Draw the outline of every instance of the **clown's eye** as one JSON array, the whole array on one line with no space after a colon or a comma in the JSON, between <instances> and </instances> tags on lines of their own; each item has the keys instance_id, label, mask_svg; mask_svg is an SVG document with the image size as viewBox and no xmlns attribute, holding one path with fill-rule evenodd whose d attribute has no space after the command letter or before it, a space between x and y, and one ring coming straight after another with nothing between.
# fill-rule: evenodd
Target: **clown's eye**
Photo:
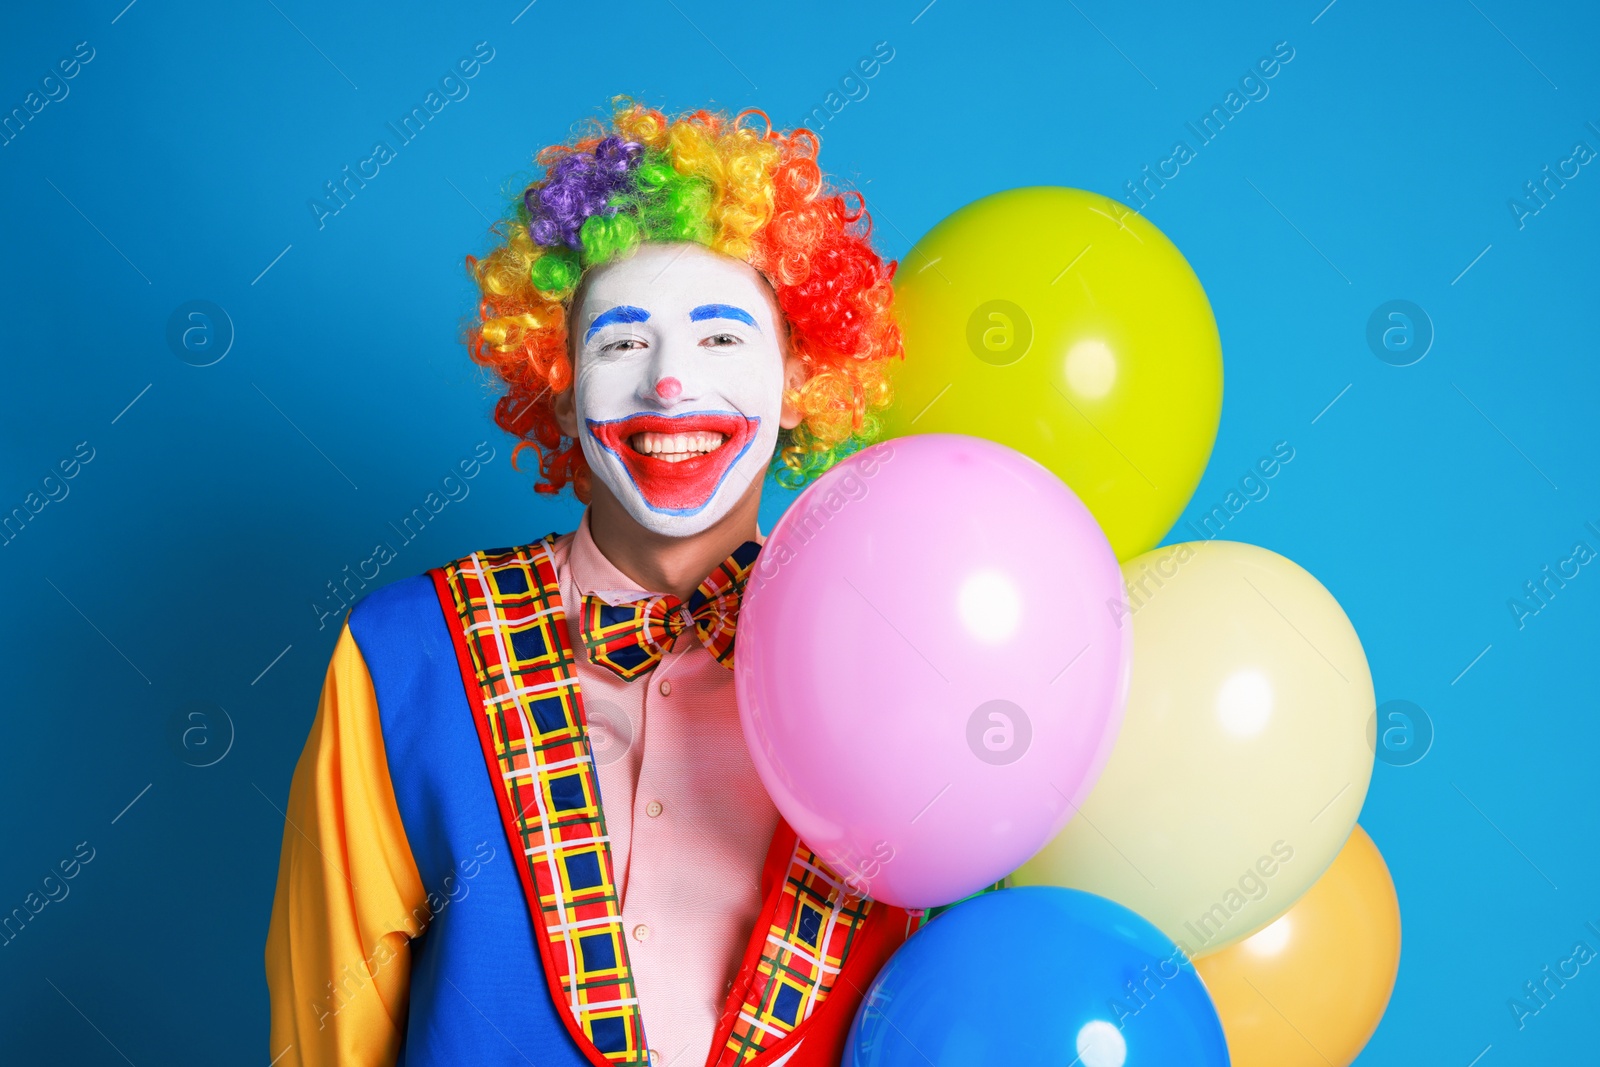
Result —
<instances>
[{"instance_id":1,"label":"clown's eye","mask_svg":"<svg viewBox=\"0 0 1600 1067\"><path fill-rule=\"evenodd\" d=\"M720 333L709 336L700 342L701 346L712 347L725 347L739 344L741 339L730 333Z\"/></svg>"},{"instance_id":2,"label":"clown's eye","mask_svg":"<svg viewBox=\"0 0 1600 1067\"><path fill-rule=\"evenodd\" d=\"M622 352L631 351L647 347L644 341L636 339L624 339L603 345L601 352Z\"/></svg>"}]
</instances>

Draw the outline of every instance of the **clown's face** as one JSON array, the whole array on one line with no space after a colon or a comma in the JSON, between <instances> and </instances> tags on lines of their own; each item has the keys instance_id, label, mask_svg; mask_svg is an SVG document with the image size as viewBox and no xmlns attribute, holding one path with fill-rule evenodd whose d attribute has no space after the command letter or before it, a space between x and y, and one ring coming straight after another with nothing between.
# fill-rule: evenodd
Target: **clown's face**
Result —
<instances>
[{"instance_id":1,"label":"clown's face","mask_svg":"<svg viewBox=\"0 0 1600 1067\"><path fill-rule=\"evenodd\" d=\"M787 367L784 326L766 282L746 263L693 244L644 244L632 257L597 268L587 279L571 320L576 362L574 397L577 435L589 468L642 527L667 536L688 537L713 526L766 473L783 419L783 393Z\"/></svg>"}]
</instances>

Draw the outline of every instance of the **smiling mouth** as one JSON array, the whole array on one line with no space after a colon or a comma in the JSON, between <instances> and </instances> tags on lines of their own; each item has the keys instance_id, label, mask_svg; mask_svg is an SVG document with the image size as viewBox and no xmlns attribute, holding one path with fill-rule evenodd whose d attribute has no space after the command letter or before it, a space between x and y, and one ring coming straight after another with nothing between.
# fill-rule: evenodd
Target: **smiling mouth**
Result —
<instances>
[{"instance_id":1,"label":"smiling mouth","mask_svg":"<svg viewBox=\"0 0 1600 1067\"><path fill-rule=\"evenodd\" d=\"M691 515L704 508L755 438L761 420L734 412L712 411L670 416L642 413L610 421L587 420L587 426L594 439L618 460L648 508L666 514Z\"/></svg>"}]
</instances>

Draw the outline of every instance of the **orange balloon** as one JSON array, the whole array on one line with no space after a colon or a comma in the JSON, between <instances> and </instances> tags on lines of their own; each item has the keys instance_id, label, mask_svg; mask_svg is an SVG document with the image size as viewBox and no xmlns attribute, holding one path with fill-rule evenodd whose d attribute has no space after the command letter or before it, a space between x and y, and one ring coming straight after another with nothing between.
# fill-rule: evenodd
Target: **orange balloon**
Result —
<instances>
[{"instance_id":1,"label":"orange balloon","mask_svg":"<svg viewBox=\"0 0 1600 1067\"><path fill-rule=\"evenodd\" d=\"M1400 951L1400 914L1393 882L1381 854L1365 831L1358 825L1329 869L1284 915L1249 938L1194 963L1209 990L1224 1027L1233 1067L1348 1067L1373 1034L1385 1010L1397 976Z\"/></svg>"}]
</instances>

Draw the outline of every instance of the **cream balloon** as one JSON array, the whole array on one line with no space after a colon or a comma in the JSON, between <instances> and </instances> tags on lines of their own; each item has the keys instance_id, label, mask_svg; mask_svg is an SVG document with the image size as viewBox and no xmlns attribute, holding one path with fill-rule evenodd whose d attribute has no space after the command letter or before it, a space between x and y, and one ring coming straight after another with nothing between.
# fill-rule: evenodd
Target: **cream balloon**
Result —
<instances>
[{"instance_id":1,"label":"cream balloon","mask_svg":"<svg viewBox=\"0 0 1600 1067\"><path fill-rule=\"evenodd\" d=\"M1056 838L1007 880L1010 885L1051 884L1086 890L1112 899L1149 918L1192 957L1211 954L1261 929L1287 910L1331 864L1350 835L1367 792L1375 757L1368 730L1376 707L1371 677L1359 639L1339 604L1317 580L1295 563L1264 548L1213 540L1162 547L1122 563L1129 605L1107 604L1133 632L1132 680L1123 728L1103 774L1077 814Z\"/></svg>"}]
</instances>

